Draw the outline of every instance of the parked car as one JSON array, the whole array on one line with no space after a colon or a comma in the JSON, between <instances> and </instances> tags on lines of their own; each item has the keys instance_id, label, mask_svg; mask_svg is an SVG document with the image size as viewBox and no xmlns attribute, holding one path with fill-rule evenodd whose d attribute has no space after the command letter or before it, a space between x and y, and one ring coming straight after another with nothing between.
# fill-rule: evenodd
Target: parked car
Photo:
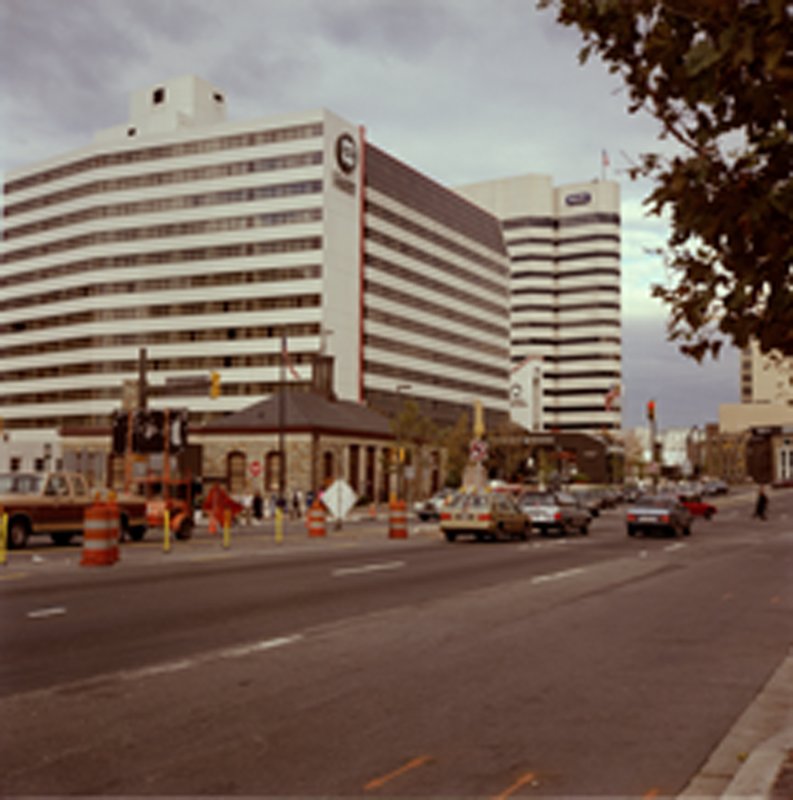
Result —
<instances>
[{"instance_id":1,"label":"parked car","mask_svg":"<svg viewBox=\"0 0 793 800\"><path fill-rule=\"evenodd\" d=\"M729 485L724 480L717 479L705 483L703 487L703 493L712 496L729 494Z\"/></svg>"},{"instance_id":2,"label":"parked car","mask_svg":"<svg viewBox=\"0 0 793 800\"><path fill-rule=\"evenodd\" d=\"M574 494L567 492L538 491L524 493L520 499L520 508L531 521L531 526L543 535L554 533L564 535L577 532L586 535L589 531L589 527L592 517L589 511L578 499Z\"/></svg>"},{"instance_id":3,"label":"parked car","mask_svg":"<svg viewBox=\"0 0 793 800\"><path fill-rule=\"evenodd\" d=\"M709 521L717 512L717 507L704 501L700 495L696 494L679 494L678 499L691 513L693 517L701 517Z\"/></svg>"},{"instance_id":4,"label":"parked car","mask_svg":"<svg viewBox=\"0 0 793 800\"><path fill-rule=\"evenodd\" d=\"M437 492L428 499L414 503L414 510L419 519L423 521L440 520L442 509L450 500L454 495L454 489L446 488Z\"/></svg>"},{"instance_id":5,"label":"parked car","mask_svg":"<svg viewBox=\"0 0 793 800\"><path fill-rule=\"evenodd\" d=\"M476 492L472 493L456 493L441 510L440 526L447 540L453 542L461 535L470 535L481 541L487 539L526 539L530 528L530 523L512 496L504 493L490 492Z\"/></svg>"},{"instance_id":6,"label":"parked car","mask_svg":"<svg viewBox=\"0 0 793 800\"><path fill-rule=\"evenodd\" d=\"M639 533L647 535L656 533L674 535L682 534L686 536L691 534L692 514L678 499L676 495L644 495L628 507L626 514L627 535L634 537Z\"/></svg>"},{"instance_id":7,"label":"parked car","mask_svg":"<svg viewBox=\"0 0 793 800\"><path fill-rule=\"evenodd\" d=\"M75 535L82 535L85 511L94 501L84 477L78 473L66 472L46 473L0 473L0 505L8 516L8 547L13 548L23 548L32 535L49 535L56 544L68 544ZM120 537L127 535L136 540L143 539L147 527L145 498L122 493L115 498L119 508Z\"/></svg>"}]
</instances>

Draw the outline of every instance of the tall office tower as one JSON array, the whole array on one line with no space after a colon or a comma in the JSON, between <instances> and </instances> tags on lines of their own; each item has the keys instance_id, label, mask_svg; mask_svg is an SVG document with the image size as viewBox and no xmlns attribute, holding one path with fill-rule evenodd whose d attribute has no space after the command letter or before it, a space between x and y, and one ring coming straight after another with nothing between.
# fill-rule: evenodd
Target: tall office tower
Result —
<instances>
[{"instance_id":1,"label":"tall office tower","mask_svg":"<svg viewBox=\"0 0 793 800\"><path fill-rule=\"evenodd\" d=\"M508 406L508 261L496 218L365 142L364 130L325 110L228 123L223 94L205 81L186 75L133 94L128 124L98 133L91 145L6 176L0 277L0 415L11 429L103 426L138 373L138 356L145 348L150 405L188 407L195 423L240 409L272 393L282 379L307 387L316 354L333 356L335 390L340 398L394 408L413 396L440 420L451 419L478 398L492 415L506 417ZM205 388L176 396L175 380L205 377L217 373L222 393L213 399Z\"/></svg>"},{"instance_id":2,"label":"tall office tower","mask_svg":"<svg viewBox=\"0 0 793 800\"><path fill-rule=\"evenodd\" d=\"M749 404L793 405L793 358L786 358L778 352L767 355L762 354L757 343L753 341L743 351L741 357L741 403Z\"/></svg>"},{"instance_id":3,"label":"tall office tower","mask_svg":"<svg viewBox=\"0 0 793 800\"><path fill-rule=\"evenodd\" d=\"M594 433L621 428L619 395L621 383L620 226L619 185L608 181L554 187L549 176L529 175L475 184L458 189L464 195L499 217L511 262L511 360L516 367L526 363L535 365L532 371L523 371L537 381L537 364L541 370L542 426L545 430L576 431ZM516 385L514 392L526 392L529 388Z\"/></svg>"}]
</instances>

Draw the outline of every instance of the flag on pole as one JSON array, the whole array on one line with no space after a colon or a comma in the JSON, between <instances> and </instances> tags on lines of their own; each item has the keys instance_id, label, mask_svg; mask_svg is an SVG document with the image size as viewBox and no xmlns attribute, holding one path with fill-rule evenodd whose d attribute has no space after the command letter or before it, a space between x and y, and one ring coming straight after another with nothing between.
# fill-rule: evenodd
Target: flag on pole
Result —
<instances>
[{"instance_id":1,"label":"flag on pole","mask_svg":"<svg viewBox=\"0 0 793 800\"><path fill-rule=\"evenodd\" d=\"M606 411L611 411L616 400L620 397L621 391L620 384L616 384L605 394L604 402Z\"/></svg>"},{"instance_id":2,"label":"flag on pole","mask_svg":"<svg viewBox=\"0 0 793 800\"><path fill-rule=\"evenodd\" d=\"M290 373L295 380L300 380L300 375L295 368L289 355L286 336L282 336L282 349L281 354L282 358L282 362L288 369Z\"/></svg>"},{"instance_id":3,"label":"flag on pole","mask_svg":"<svg viewBox=\"0 0 793 800\"><path fill-rule=\"evenodd\" d=\"M602 166L607 169L610 165L610 162L608 152L604 149L602 149L601 160L602 158Z\"/></svg>"}]
</instances>

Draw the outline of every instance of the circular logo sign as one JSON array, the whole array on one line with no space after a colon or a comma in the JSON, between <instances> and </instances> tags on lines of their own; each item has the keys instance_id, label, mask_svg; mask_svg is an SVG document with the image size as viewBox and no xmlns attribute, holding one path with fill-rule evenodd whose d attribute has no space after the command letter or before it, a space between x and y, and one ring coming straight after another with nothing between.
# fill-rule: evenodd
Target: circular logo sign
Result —
<instances>
[{"instance_id":1,"label":"circular logo sign","mask_svg":"<svg viewBox=\"0 0 793 800\"><path fill-rule=\"evenodd\" d=\"M336 143L336 160L339 167L345 174L351 173L357 165L358 159L357 145L353 137L349 133L344 133L337 138Z\"/></svg>"},{"instance_id":2,"label":"circular logo sign","mask_svg":"<svg viewBox=\"0 0 793 800\"><path fill-rule=\"evenodd\" d=\"M255 460L250 463L249 468L250 474L255 478L261 476L262 467L261 462Z\"/></svg>"}]
</instances>

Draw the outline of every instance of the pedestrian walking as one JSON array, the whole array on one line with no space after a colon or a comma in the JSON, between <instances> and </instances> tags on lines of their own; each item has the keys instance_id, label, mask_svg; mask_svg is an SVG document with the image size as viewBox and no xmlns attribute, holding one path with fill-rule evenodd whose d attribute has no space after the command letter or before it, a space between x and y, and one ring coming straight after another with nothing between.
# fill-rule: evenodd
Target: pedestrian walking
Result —
<instances>
[{"instance_id":1,"label":"pedestrian walking","mask_svg":"<svg viewBox=\"0 0 793 800\"><path fill-rule=\"evenodd\" d=\"M757 496L753 517L763 520L767 519L766 515L768 507L768 498L765 492L765 486L760 485Z\"/></svg>"}]
</instances>

